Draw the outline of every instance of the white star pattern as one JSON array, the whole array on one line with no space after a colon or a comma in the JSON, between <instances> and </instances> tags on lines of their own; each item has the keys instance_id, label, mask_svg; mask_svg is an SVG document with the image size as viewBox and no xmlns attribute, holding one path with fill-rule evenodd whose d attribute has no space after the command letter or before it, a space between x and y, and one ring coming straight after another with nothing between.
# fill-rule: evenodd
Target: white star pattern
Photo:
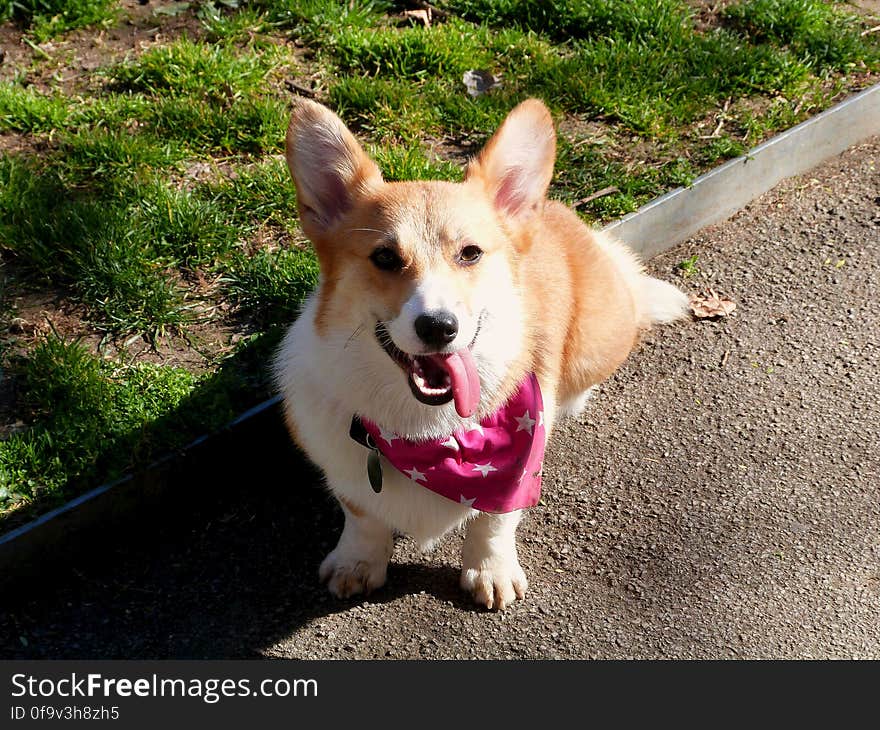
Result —
<instances>
[{"instance_id":1,"label":"white star pattern","mask_svg":"<svg viewBox=\"0 0 880 730\"><path fill-rule=\"evenodd\" d=\"M443 446L451 449L455 451L459 451L459 445L454 436L450 436L448 440L442 443Z\"/></svg>"},{"instance_id":2,"label":"white star pattern","mask_svg":"<svg viewBox=\"0 0 880 730\"><path fill-rule=\"evenodd\" d=\"M400 438L396 433L384 430L380 426L380 438L388 443L389 447L394 440L399 440Z\"/></svg>"},{"instance_id":3,"label":"white star pattern","mask_svg":"<svg viewBox=\"0 0 880 730\"><path fill-rule=\"evenodd\" d=\"M416 482L421 481L428 482L425 474L420 472L415 466L412 469L403 471L408 475L410 479Z\"/></svg>"},{"instance_id":4,"label":"white star pattern","mask_svg":"<svg viewBox=\"0 0 880 730\"><path fill-rule=\"evenodd\" d=\"M514 417L518 424L517 431L526 431L529 435L533 435L533 427L536 422L535 419L531 418L528 410L526 410L522 417Z\"/></svg>"},{"instance_id":5,"label":"white star pattern","mask_svg":"<svg viewBox=\"0 0 880 730\"><path fill-rule=\"evenodd\" d=\"M466 499L464 495L460 495L460 504L464 505L472 509L476 498Z\"/></svg>"},{"instance_id":6,"label":"white star pattern","mask_svg":"<svg viewBox=\"0 0 880 730\"><path fill-rule=\"evenodd\" d=\"M475 464L472 471L481 473L483 477L487 476L489 472L493 472L498 470L489 462L485 464Z\"/></svg>"},{"instance_id":7,"label":"white star pattern","mask_svg":"<svg viewBox=\"0 0 880 730\"><path fill-rule=\"evenodd\" d=\"M537 425L540 427L544 427L544 412L539 410L538 415L538 421Z\"/></svg>"}]
</instances>

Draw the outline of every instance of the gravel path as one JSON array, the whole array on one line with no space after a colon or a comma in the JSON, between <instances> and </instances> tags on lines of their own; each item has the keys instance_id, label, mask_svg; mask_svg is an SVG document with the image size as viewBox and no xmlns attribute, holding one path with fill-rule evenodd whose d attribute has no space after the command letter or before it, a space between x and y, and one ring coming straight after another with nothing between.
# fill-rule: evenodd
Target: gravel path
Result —
<instances>
[{"instance_id":1,"label":"gravel path","mask_svg":"<svg viewBox=\"0 0 880 730\"><path fill-rule=\"evenodd\" d=\"M474 610L457 589L459 535L452 536L430 555L419 555L406 540L398 546L386 588L363 602L336 602L315 584L316 567L337 536L341 517L310 477L289 489L296 462L288 450L269 462L258 454L230 476L241 484L179 523L149 525L125 545L109 544L98 561L41 590L2 597L9 610L0 617L0 655L6 658L291 657L309 658L794 657L880 657L880 139L851 150L803 177L787 181L735 217L652 261L653 271L673 280L677 262L697 254L699 273L682 283L690 291L708 284L737 301L738 309L729 319L683 323L651 332L620 374L604 385L580 422L563 423L550 450L543 503L529 513L520 530L521 560L532 584L526 599L500 614ZM265 454L278 454L277 439L266 439Z\"/></svg>"}]
</instances>

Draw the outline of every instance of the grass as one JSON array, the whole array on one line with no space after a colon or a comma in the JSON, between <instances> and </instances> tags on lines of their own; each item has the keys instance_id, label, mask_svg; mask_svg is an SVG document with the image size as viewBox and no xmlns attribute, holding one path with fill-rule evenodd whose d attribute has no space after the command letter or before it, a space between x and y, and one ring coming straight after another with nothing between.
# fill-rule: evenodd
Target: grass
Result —
<instances>
[{"instance_id":1,"label":"grass","mask_svg":"<svg viewBox=\"0 0 880 730\"><path fill-rule=\"evenodd\" d=\"M0 17L21 35L29 57L0 67L0 139L18 150L0 157L0 366L0 516L27 505L47 506L132 468L218 425L268 392L267 363L274 345L317 279L316 261L297 226L295 197L281 154L292 88L304 89L335 109L361 136L389 179L461 179L461 161L477 150L516 103L530 94L546 99L560 127L557 169L551 192L593 223L616 218L830 104L880 72L879 34L860 34L878 19L849 16L846 5L815 0L741 0L699 25L691 8L680 0L560 0L444 0L430 28L400 18L401 3L315 0L196 1L176 16L156 14L132 21L136 28L162 27L160 36L140 34L136 52L107 50L105 59L72 73L98 31L124 21L124 12L107 0L18 0L0 3ZM502 87L475 99L466 94L461 75L474 68L500 76ZM50 297L57 303L44 327L27 297ZM606 187L615 192L582 203L591 192ZM684 276L696 271L696 259L681 264ZM22 314L30 329L8 328Z\"/></svg>"},{"instance_id":2,"label":"grass","mask_svg":"<svg viewBox=\"0 0 880 730\"><path fill-rule=\"evenodd\" d=\"M838 12L832 5L812 0L749 0L725 9L723 15L732 27L744 35L759 42L785 45L793 55L807 64L821 68L844 68L861 60L865 53L865 45L861 36L861 28L855 17Z\"/></svg>"},{"instance_id":3,"label":"grass","mask_svg":"<svg viewBox=\"0 0 880 730\"><path fill-rule=\"evenodd\" d=\"M0 21L14 20L26 26L36 39L42 41L84 26L110 26L117 18L114 0L1 0L0 5Z\"/></svg>"},{"instance_id":4,"label":"grass","mask_svg":"<svg viewBox=\"0 0 880 730\"><path fill-rule=\"evenodd\" d=\"M112 479L186 443L198 430L216 428L236 415L242 403L235 398L235 376L220 369L217 374L199 377L179 367L111 362L97 357L77 341L65 342L54 333L39 343L22 363L16 363L27 396L23 405L32 428L6 438L0 451L0 498L6 506L41 499L46 506L55 504L72 490L93 487L96 480Z\"/></svg>"},{"instance_id":5,"label":"grass","mask_svg":"<svg viewBox=\"0 0 880 730\"><path fill-rule=\"evenodd\" d=\"M696 253L690 257L678 263L677 267L683 277L688 278L695 275L699 272L698 262L699 257Z\"/></svg>"}]
</instances>

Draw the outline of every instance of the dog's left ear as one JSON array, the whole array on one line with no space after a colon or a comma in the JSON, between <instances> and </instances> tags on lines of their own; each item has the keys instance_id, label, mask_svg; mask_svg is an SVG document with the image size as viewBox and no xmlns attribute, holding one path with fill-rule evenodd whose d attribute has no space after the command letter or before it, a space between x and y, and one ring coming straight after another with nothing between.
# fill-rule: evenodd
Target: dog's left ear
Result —
<instances>
[{"instance_id":1,"label":"dog's left ear","mask_svg":"<svg viewBox=\"0 0 880 730\"><path fill-rule=\"evenodd\" d=\"M538 210L543 202L552 177L555 159L556 141L552 118L548 109L539 99L528 99L512 110L503 123L480 153L468 166L465 177L466 181L481 181L498 209L512 217L526 218Z\"/></svg>"}]
</instances>

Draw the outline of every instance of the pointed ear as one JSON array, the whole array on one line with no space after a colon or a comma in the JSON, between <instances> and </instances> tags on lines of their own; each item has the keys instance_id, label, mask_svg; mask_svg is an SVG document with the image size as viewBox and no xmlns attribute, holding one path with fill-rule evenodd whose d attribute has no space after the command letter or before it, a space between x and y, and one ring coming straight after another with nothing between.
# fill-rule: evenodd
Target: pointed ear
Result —
<instances>
[{"instance_id":1,"label":"pointed ear","mask_svg":"<svg viewBox=\"0 0 880 730\"><path fill-rule=\"evenodd\" d=\"M286 157L289 169L295 184L301 223L305 232L310 238L327 233L349 210L357 198L383 183L379 168L367 155L341 120L330 110L318 103L303 99L298 101L293 111L286 138Z\"/></svg>"},{"instance_id":2,"label":"pointed ear","mask_svg":"<svg viewBox=\"0 0 880 730\"><path fill-rule=\"evenodd\" d=\"M514 217L527 217L538 210L545 197L553 172L555 159L556 141L552 118L546 106L538 99L530 99L523 102L511 111L501 126L479 154L468 166L465 180L481 180L497 209Z\"/></svg>"}]
</instances>

